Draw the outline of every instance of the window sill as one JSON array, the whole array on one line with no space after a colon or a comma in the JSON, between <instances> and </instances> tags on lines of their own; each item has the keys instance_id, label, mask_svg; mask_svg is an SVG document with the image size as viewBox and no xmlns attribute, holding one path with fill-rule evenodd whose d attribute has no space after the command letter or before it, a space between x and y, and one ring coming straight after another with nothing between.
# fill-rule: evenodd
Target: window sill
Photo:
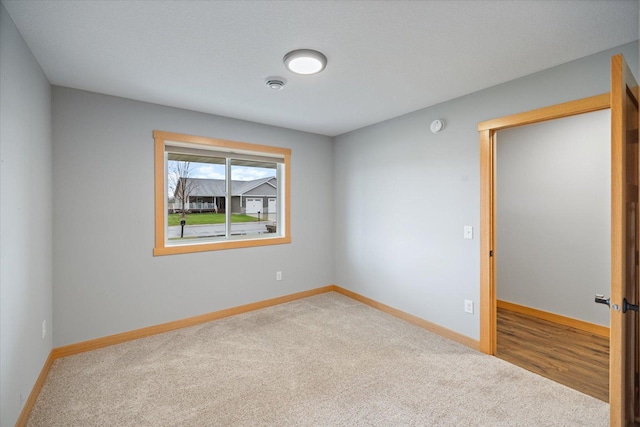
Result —
<instances>
[{"instance_id":1,"label":"window sill","mask_svg":"<svg viewBox=\"0 0 640 427\"><path fill-rule=\"evenodd\" d=\"M291 237L263 237L261 238L214 242L192 243L167 246L155 247L152 255L157 256L203 252L221 250L252 247L265 246L291 243Z\"/></svg>"}]
</instances>

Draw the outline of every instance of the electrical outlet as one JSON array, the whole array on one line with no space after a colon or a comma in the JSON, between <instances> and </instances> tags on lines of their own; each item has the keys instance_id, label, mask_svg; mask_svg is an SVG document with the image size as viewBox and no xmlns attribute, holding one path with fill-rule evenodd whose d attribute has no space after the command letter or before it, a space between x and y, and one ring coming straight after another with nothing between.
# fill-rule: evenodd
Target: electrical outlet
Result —
<instances>
[{"instance_id":1,"label":"electrical outlet","mask_svg":"<svg viewBox=\"0 0 640 427\"><path fill-rule=\"evenodd\" d=\"M471 226L464 226L464 239L473 239L473 227Z\"/></svg>"},{"instance_id":2,"label":"electrical outlet","mask_svg":"<svg viewBox=\"0 0 640 427\"><path fill-rule=\"evenodd\" d=\"M42 338L45 338L47 330L46 329L46 321L45 319L42 323Z\"/></svg>"},{"instance_id":3,"label":"electrical outlet","mask_svg":"<svg viewBox=\"0 0 640 427\"><path fill-rule=\"evenodd\" d=\"M281 281L282 279L282 271L277 271L276 274L276 280Z\"/></svg>"},{"instance_id":4,"label":"electrical outlet","mask_svg":"<svg viewBox=\"0 0 640 427\"><path fill-rule=\"evenodd\" d=\"M465 312L471 314L473 314L473 301L469 300L465 300L464 303L465 303L464 308Z\"/></svg>"}]
</instances>

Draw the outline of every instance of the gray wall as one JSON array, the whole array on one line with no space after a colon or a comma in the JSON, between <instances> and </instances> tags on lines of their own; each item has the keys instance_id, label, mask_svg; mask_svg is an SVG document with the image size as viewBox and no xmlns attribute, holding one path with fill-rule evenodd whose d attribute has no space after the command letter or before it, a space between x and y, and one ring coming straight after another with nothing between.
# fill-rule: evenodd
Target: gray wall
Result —
<instances>
[{"instance_id":1,"label":"gray wall","mask_svg":"<svg viewBox=\"0 0 640 427\"><path fill-rule=\"evenodd\" d=\"M622 52L637 76L638 44L631 43L497 86L339 136L335 140L334 155L335 257L335 276L336 284L475 339L479 338L479 320L477 310L479 295L479 142L477 126L481 121L603 93L609 92L610 56ZM435 135L429 131L429 123L436 118L445 119L445 131ZM476 307L474 315L464 313L464 299L474 300ZM474 240L463 240L463 225L474 226Z\"/></svg>"},{"instance_id":2,"label":"gray wall","mask_svg":"<svg viewBox=\"0 0 640 427\"><path fill-rule=\"evenodd\" d=\"M610 109L501 131L497 134L497 207L496 246L497 266L496 291L499 299L602 325L609 326L609 310L593 301L595 293L608 293L610 280L610 188L611 184L610 147Z\"/></svg>"},{"instance_id":3,"label":"gray wall","mask_svg":"<svg viewBox=\"0 0 640 427\"><path fill-rule=\"evenodd\" d=\"M331 138L289 130L54 86L53 91L53 164L54 200L53 223L54 247L54 347L162 323L327 285L333 281L331 200L333 187L332 145ZM160 130L291 148L291 220L292 244L158 257L151 256L154 243L154 195L153 142L152 131ZM276 271L283 271L283 281L275 281Z\"/></svg>"},{"instance_id":4,"label":"gray wall","mask_svg":"<svg viewBox=\"0 0 640 427\"><path fill-rule=\"evenodd\" d=\"M0 7L0 251L0 426L13 426L52 348L51 332L52 318L52 213L51 87L49 83L3 6ZM49 333L42 339L42 321L47 321Z\"/></svg>"}]
</instances>

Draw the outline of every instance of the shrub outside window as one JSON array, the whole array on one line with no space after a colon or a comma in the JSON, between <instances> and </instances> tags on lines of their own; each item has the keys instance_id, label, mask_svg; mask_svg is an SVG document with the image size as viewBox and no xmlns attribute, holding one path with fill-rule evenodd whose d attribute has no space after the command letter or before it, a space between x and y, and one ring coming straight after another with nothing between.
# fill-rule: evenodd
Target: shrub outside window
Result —
<instances>
[{"instance_id":1,"label":"shrub outside window","mask_svg":"<svg viewBox=\"0 0 640 427\"><path fill-rule=\"evenodd\" d=\"M283 148L158 131L154 131L155 149L155 207L156 237L154 255L163 255L290 243L290 217L289 210L290 188L289 176L291 150Z\"/></svg>"}]
</instances>

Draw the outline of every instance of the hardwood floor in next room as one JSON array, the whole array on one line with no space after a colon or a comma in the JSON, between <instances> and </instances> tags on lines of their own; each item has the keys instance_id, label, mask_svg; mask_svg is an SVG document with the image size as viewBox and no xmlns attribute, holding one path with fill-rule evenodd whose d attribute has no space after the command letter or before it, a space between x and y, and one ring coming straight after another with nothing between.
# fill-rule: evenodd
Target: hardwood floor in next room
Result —
<instances>
[{"instance_id":1,"label":"hardwood floor in next room","mask_svg":"<svg viewBox=\"0 0 640 427\"><path fill-rule=\"evenodd\" d=\"M499 308L497 315L497 357L608 403L609 369L609 342L608 338L519 313Z\"/></svg>"}]
</instances>

